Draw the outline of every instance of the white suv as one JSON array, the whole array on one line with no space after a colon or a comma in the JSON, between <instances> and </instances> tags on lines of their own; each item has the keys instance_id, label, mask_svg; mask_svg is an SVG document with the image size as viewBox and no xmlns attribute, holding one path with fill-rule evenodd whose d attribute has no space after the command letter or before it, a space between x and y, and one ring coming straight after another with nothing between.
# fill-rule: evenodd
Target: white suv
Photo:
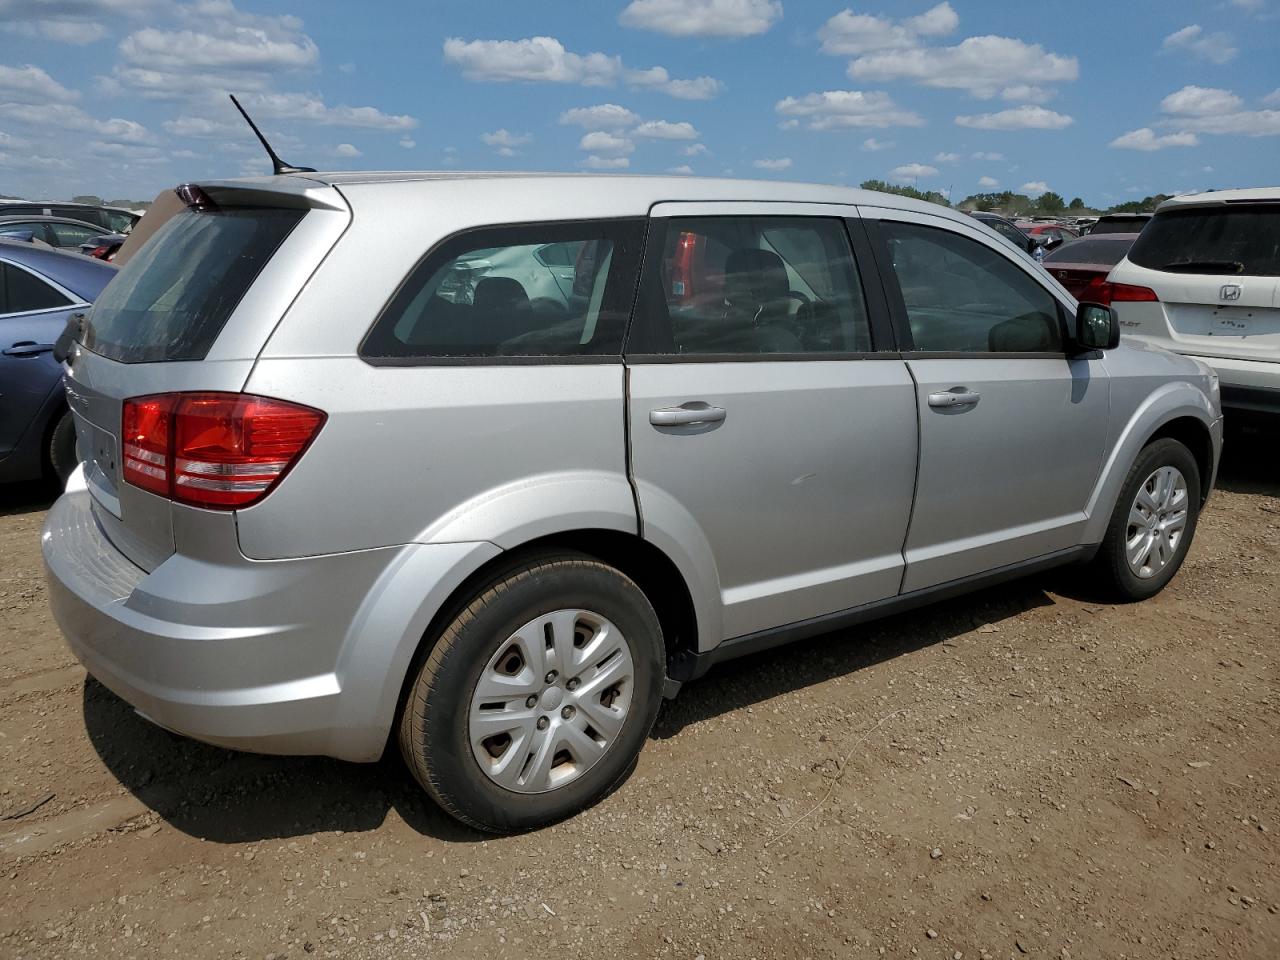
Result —
<instances>
[{"instance_id":1,"label":"white suv","mask_svg":"<svg viewBox=\"0 0 1280 960\"><path fill-rule=\"evenodd\" d=\"M1280 187L1220 191L1174 198L1162 203L1126 257L1112 271L1104 288L1116 312L1124 335L1143 339L1171 350L1205 360L1220 376L1223 407L1280 414Z\"/></svg>"}]
</instances>

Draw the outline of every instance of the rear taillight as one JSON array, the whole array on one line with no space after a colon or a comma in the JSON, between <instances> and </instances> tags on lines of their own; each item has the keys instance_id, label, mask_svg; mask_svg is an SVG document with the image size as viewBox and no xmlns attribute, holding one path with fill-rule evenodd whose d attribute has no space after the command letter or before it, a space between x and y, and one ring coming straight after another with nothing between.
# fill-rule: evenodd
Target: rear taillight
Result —
<instances>
[{"instance_id":1,"label":"rear taillight","mask_svg":"<svg viewBox=\"0 0 1280 960\"><path fill-rule=\"evenodd\" d=\"M1109 282L1102 278L1096 278L1088 284L1078 300L1109 305L1116 302L1158 302L1159 299L1155 291L1149 288L1137 285Z\"/></svg>"},{"instance_id":2,"label":"rear taillight","mask_svg":"<svg viewBox=\"0 0 1280 960\"><path fill-rule=\"evenodd\" d=\"M185 504L213 509L234 509L248 506L264 498L295 464L325 422L324 412L281 400L234 393L196 392L153 395L130 399L124 402L122 425L124 479L131 484Z\"/></svg>"},{"instance_id":3,"label":"rear taillight","mask_svg":"<svg viewBox=\"0 0 1280 960\"><path fill-rule=\"evenodd\" d=\"M89 251L89 255L95 258L106 260L110 260L111 249L110 245L100 245Z\"/></svg>"}]
</instances>

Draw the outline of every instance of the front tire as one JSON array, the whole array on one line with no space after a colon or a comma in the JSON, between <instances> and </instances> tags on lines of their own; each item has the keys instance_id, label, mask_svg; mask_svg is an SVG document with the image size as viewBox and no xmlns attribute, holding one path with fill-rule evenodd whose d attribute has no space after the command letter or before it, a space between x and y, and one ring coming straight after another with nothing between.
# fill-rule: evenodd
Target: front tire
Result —
<instances>
[{"instance_id":1,"label":"front tire","mask_svg":"<svg viewBox=\"0 0 1280 960\"><path fill-rule=\"evenodd\" d=\"M1192 454L1182 443L1170 438L1162 438L1148 445L1139 454L1126 479L1093 567L1101 585L1112 597L1124 601L1144 600L1160 592L1179 570L1195 534L1201 498L1199 469Z\"/></svg>"},{"instance_id":2,"label":"front tire","mask_svg":"<svg viewBox=\"0 0 1280 960\"><path fill-rule=\"evenodd\" d=\"M476 829L500 833L531 829L565 819L596 802L629 775L658 712L663 678L663 637L656 613L636 584L619 571L582 554L537 556L491 580L445 628L416 671L401 716L399 738L402 756L418 781L446 812Z\"/></svg>"}]
</instances>

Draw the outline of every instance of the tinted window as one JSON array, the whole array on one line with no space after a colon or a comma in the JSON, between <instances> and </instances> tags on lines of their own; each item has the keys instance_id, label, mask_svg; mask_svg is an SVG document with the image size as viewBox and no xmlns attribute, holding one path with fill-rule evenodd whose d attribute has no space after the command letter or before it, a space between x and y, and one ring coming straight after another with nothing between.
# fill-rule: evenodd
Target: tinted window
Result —
<instances>
[{"instance_id":1,"label":"tinted window","mask_svg":"<svg viewBox=\"0 0 1280 960\"><path fill-rule=\"evenodd\" d=\"M639 353L722 355L863 352L871 350L866 303L842 220L832 218L747 217L673 218L655 240L646 267L642 312L645 321L629 351Z\"/></svg>"},{"instance_id":2,"label":"tinted window","mask_svg":"<svg viewBox=\"0 0 1280 960\"><path fill-rule=\"evenodd\" d=\"M110 283L94 306L85 346L101 355L124 362L202 360L238 303L281 243L303 216L304 210L227 208L216 211L185 211L172 218L156 232Z\"/></svg>"},{"instance_id":3,"label":"tinted window","mask_svg":"<svg viewBox=\"0 0 1280 960\"><path fill-rule=\"evenodd\" d=\"M1083 263L1113 266L1122 259L1133 243L1132 238L1114 239L1103 237L1095 239L1091 237L1069 242L1049 253L1044 259L1043 263Z\"/></svg>"},{"instance_id":4,"label":"tinted window","mask_svg":"<svg viewBox=\"0 0 1280 960\"><path fill-rule=\"evenodd\" d=\"M4 314L53 309L68 305L72 302L46 282L23 269L8 264L0 263L0 314Z\"/></svg>"},{"instance_id":5,"label":"tinted window","mask_svg":"<svg viewBox=\"0 0 1280 960\"><path fill-rule=\"evenodd\" d=\"M50 223L48 227L56 239L56 246L76 246L90 239L102 235L102 229L63 223Z\"/></svg>"},{"instance_id":6,"label":"tinted window","mask_svg":"<svg viewBox=\"0 0 1280 960\"><path fill-rule=\"evenodd\" d=\"M1150 217L1116 217L1100 219L1090 232L1094 234L1123 233L1138 233L1143 230Z\"/></svg>"},{"instance_id":7,"label":"tinted window","mask_svg":"<svg viewBox=\"0 0 1280 960\"><path fill-rule=\"evenodd\" d=\"M63 208L53 207L52 215L81 221L89 223L104 225L108 222L103 211L96 208L70 207Z\"/></svg>"},{"instance_id":8,"label":"tinted window","mask_svg":"<svg viewBox=\"0 0 1280 960\"><path fill-rule=\"evenodd\" d=\"M881 224L899 283L916 350L946 352L1056 352L1062 349L1061 319L1055 297L1012 260L981 243L946 230L888 221Z\"/></svg>"},{"instance_id":9,"label":"tinted window","mask_svg":"<svg viewBox=\"0 0 1280 960\"><path fill-rule=\"evenodd\" d=\"M362 344L361 355L371 358L416 358L619 355L635 289L636 265L643 227L639 221L586 221L497 228L475 231L450 239L413 270Z\"/></svg>"},{"instance_id":10,"label":"tinted window","mask_svg":"<svg viewBox=\"0 0 1280 960\"><path fill-rule=\"evenodd\" d=\"M131 214L108 210L103 210L102 215L112 232L117 232L126 233L131 229L137 218Z\"/></svg>"},{"instance_id":11,"label":"tinted window","mask_svg":"<svg viewBox=\"0 0 1280 960\"><path fill-rule=\"evenodd\" d=\"M1280 276L1280 204L1266 205L1176 209L1160 213L1151 220L1131 249L1129 259L1140 266L1163 271L1226 275Z\"/></svg>"},{"instance_id":12,"label":"tinted window","mask_svg":"<svg viewBox=\"0 0 1280 960\"><path fill-rule=\"evenodd\" d=\"M0 226L0 236L16 238L23 240L33 237L43 241L47 240L45 224L38 222L10 222Z\"/></svg>"}]
</instances>

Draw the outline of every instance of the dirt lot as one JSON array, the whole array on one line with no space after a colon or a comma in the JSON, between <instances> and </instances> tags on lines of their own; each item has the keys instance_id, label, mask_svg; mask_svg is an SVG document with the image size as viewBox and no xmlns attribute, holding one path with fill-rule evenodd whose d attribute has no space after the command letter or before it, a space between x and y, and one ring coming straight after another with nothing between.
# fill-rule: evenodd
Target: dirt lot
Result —
<instances>
[{"instance_id":1,"label":"dirt lot","mask_svg":"<svg viewBox=\"0 0 1280 960\"><path fill-rule=\"evenodd\" d=\"M568 823L528 836L490 840L455 826L421 797L396 760L370 766L233 754L155 729L76 667L47 612L37 553L44 494L19 489L0 513L0 822L0 957L469 957L548 956L719 958L898 957L953 958L1280 958L1280 650L1280 462L1276 437L1232 437L1222 478L1184 569L1165 594L1141 606L1103 606L1063 575L1013 585L719 668L665 708L634 776L610 798Z\"/></svg>"}]
</instances>

